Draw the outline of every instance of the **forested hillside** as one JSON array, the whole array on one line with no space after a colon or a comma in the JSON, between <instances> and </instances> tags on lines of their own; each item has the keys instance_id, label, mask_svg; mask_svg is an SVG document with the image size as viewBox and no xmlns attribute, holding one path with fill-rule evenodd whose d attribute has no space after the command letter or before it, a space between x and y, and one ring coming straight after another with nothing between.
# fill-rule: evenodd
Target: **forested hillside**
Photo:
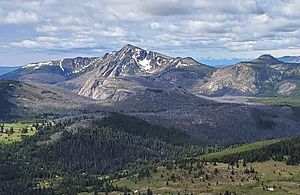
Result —
<instances>
[{"instance_id":1,"label":"forested hillside","mask_svg":"<svg viewBox=\"0 0 300 195\"><path fill-rule=\"evenodd\" d=\"M281 140L276 140L265 142L260 142L239 147L230 148L223 151L218 152L215 154L207 154L202 158L210 161L215 161L229 163L233 163L237 162L241 160L247 162L262 162L267 161L272 159L278 161L282 161L289 165L298 165L300 162L300 137L296 137L292 138L289 138Z\"/></svg>"},{"instance_id":2,"label":"forested hillside","mask_svg":"<svg viewBox=\"0 0 300 195\"><path fill-rule=\"evenodd\" d=\"M146 162L147 166L165 161L170 161L191 156L198 155L202 150L191 137L184 133L175 129L169 129L151 125L139 119L118 114L113 114L101 119L92 119L84 122L79 119L67 120L57 123L54 127L50 124L40 124L36 135L25 138L22 142L6 145L1 145L0 156L0 177L1 183L0 194L16 194L23 191L26 194L61 193L73 194L79 192L88 190L93 191L94 187L100 190L111 190L116 188L105 184L105 179L98 179L99 176L108 174L118 176L118 172L126 168L138 172L142 170L144 166L135 166L135 163L142 162Z\"/></svg>"}]
</instances>

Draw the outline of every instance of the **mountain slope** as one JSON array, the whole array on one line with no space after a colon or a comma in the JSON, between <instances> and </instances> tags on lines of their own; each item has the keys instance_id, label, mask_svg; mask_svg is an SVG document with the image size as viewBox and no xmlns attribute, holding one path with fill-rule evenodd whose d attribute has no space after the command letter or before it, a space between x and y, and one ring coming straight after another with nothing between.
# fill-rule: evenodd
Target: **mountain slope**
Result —
<instances>
[{"instance_id":1,"label":"mountain slope","mask_svg":"<svg viewBox=\"0 0 300 195\"><path fill-rule=\"evenodd\" d=\"M78 96L70 92L57 88L48 85L34 84L25 83L17 81L0 81L0 94L1 92L0 101L0 119L5 120L9 120L17 118L25 118L31 116L35 116L43 113L54 114L69 114L78 112L88 107L93 102L86 98Z\"/></svg>"},{"instance_id":2,"label":"mountain slope","mask_svg":"<svg viewBox=\"0 0 300 195\"><path fill-rule=\"evenodd\" d=\"M145 76L153 73L158 72L166 67L174 59L170 57L159 53L144 50L138 47L128 44L121 49L117 52L113 52L105 55L102 61L98 63L98 67L100 68L99 73L102 76L108 77L115 76L121 76L138 75Z\"/></svg>"},{"instance_id":3,"label":"mountain slope","mask_svg":"<svg viewBox=\"0 0 300 195\"><path fill-rule=\"evenodd\" d=\"M300 138L298 135L297 137L281 139L274 140L270 140L243 145L241 146L228 148L222 151L205 155L201 158L211 161L216 161L228 163L233 162L237 162L242 159L246 162L262 162L270 160L285 161L289 165L299 165L300 161L300 151L299 153L300 145Z\"/></svg>"},{"instance_id":4,"label":"mountain slope","mask_svg":"<svg viewBox=\"0 0 300 195\"><path fill-rule=\"evenodd\" d=\"M148 88L164 89L165 88L174 87L183 85L186 86L211 74L214 68L201 64L190 58L173 58L165 55L150 51L147 51L131 45L127 45L117 52L112 52L107 54L95 64L93 71L88 72L81 76L72 80L57 84L61 87L70 89L80 95L85 96L104 101L118 101L126 99L132 94L136 94ZM191 80L188 83L187 80Z\"/></svg>"},{"instance_id":5,"label":"mountain slope","mask_svg":"<svg viewBox=\"0 0 300 195\"><path fill-rule=\"evenodd\" d=\"M0 76L6 74L15 70L19 68L17 67L10 67L0 66Z\"/></svg>"},{"instance_id":6,"label":"mountain slope","mask_svg":"<svg viewBox=\"0 0 300 195\"><path fill-rule=\"evenodd\" d=\"M194 88L195 92L203 94L212 95L242 95L257 96L255 95L274 96L281 95L286 96L299 94L300 86L300 64L284 63L269 55L263 55L258 58L250 62L244 62L231 66L219 69L213 73L211 77L207 80L205 84L199 84Z\"/></svg>"},{"instance_id":7,"label":"mountain slope","mask_svg":"<svg viewBox=\"0 0 300 195\"><path fill-rule=\"evenodd\" d=\"M65 59L52 61L35 63L28 64L16 70L4 75L0 76L0 79L26 81L38 83L52 84L63 81L71 79L78 76L89 69L99 58L94 57L90 58L84 57L78 57L76 58L67 58Z\"/></svg>"},{"instance_id":8,"label":"mountain slope","mask_svg":"<svg viewBox=\"0 0 300 195\"><path fill-rule=\"evenodd\" d=\"M164 111L183 108L190 108L192 109L196 107L201 106L216 104L216 102L199 97L191 93L183 88L159 89L145 88L147 89L142 90L137 93L132 95L126 99L116 102L112 104L113 108L118 111L131 112L146 113L150 113L154 112L155 113L159 112Z\"/></svg>"},{"instance_id":9,"label":"mountain slope","mask_svg":"<svg viewBox=\"0 0 300 195\"><path fill-rule=\"evenodd\" d=\"M157 163L163 160L174 160L189 156L190 151L189 146L191 146L195 140L187 134L175 129L170 129L152 125L139 119L119 114L102 115L102 118L94 118L82 120L78 119L71 123L60 123L55 125L47 126L41 130L39 130L35 136L29 137L20 142L5 146L0 145L0 173L1 183L0 194L40 194L76 194L83 191L88 192L92 190L91 187L103 188L113 191L110 187L103 182L109 178L103 175L109 174L117 176L117 173L125 169L131 172L143 169L141 165L147 162ZM50 185L45 188L40 184L49 183L53 181L53 185ZM193 149L201 148L198 145L194 144Z\"/></svg>"},{"instance_id":10,"label":"mountain slope","mask_svg":"<svg viewBox=\"0 0 300 195\"><path fill-rule=\"evenodd\" d=\"M241 143L247 143L255 141L269 139L300 135L300 129L299 116L296 115L292 107L288 106L274 106L229 104L211 103L207 104L202 104L190 103L192 104L179 107L171 107L168 109L164 109L148 110L148 112L140 112L130 113L135 116L143 119L151 123L168 127L173 127L187 132L191 135L199 139L205 143L215 145L224 145L228 146L232 144Z\"/></svg>"},{"instance_id":11,"label":"mountain slope","mask_svg":"<svg viewBox=\"0 0 300 195\"><path fill-rule=\"evenodd\" d=\"M205 65L198 62L192 58L186 57L188 58L183 58L177 57L179 58L175 58L172 62L166 69L159 73L153 76L154 82L160 85L167 87L179 87L177 86L183 87L187 89L190 89L197 81L201 81L205 78L209 77L216 69L216 68Z\"/></svg>"}]
</instances>

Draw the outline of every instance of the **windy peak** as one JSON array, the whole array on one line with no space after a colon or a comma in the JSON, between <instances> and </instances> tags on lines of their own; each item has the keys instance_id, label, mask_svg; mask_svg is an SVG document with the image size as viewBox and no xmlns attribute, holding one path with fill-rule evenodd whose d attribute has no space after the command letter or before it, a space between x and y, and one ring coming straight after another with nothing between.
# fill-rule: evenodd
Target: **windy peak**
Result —
<instances>
[{"instance_id":1,"label":"windy peak","mask_svg":"<svg viewBox=\"0 0 300 195\"><path fill-rule=\"evenodd\" d=\"M280 62L278 59L273 56L269 54L264 54L258 57L258 58L253 61L258 62L262 62L267 63L265 62L272 63L276 63Z\"/></svg>"}]
</instances>

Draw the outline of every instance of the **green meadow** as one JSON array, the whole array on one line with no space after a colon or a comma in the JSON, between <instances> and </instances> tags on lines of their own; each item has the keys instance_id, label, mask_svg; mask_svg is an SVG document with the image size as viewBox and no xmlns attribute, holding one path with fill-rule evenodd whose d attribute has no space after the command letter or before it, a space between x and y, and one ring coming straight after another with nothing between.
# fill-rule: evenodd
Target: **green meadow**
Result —
<instances>
[{"instance_id":1,"label":"green meadow","mask_svg":"<svg viewBox=\"0 0 300 195\"><path fill-rule=\"evenodd\" d=\"M3 124L3 132L0 133L0 144L9 144L20 141L26 136L31 136L35 134L36 133L36 129L37 128L33 127L33 123L29 122L18 122L14 123L1 123L2 126Z\"/></svg>"}]
</instances>

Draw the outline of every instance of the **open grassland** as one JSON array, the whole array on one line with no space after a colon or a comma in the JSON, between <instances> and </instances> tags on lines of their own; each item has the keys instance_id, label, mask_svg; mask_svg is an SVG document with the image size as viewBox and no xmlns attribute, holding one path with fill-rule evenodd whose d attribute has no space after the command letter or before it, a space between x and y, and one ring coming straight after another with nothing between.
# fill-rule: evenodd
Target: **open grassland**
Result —
<instances>
[{"instance_id":1,"label":"open grassland","mask_svg":"<svg viewBox=\"0 0 300 195\"><path fill-rule=\"evenodd\" d=\"M204 159L208 161L212 161L210 160L221 158L221 157L233 154L241 153L259 149L266 147L266 146L274 144L279 142L281 140L279 139L275 139L273 140L269 140L257 142L240 146L235 146L227 148L218 152L210 153L204 155L200 157L200 159Z\"/></svg>"},{"instance_id":2,"label":"open grassland","mask_svg":"<svg viewBox=\"0 0 300 195\"><path fill-rule=\"evenodd\" d=\"M251 98L247 100L250 102L261 103L269 105L285 105L296 106L300 106L300 98L286 97L267 97L265 98Z\"/></svg>"},{"instance_id":3,"label":"open grassland","mask_svg":"<svg viewBox=\"0 0 300 195\"><path fill-rule=\"evenodd\" d=\"M220 194L224 194L226 191L238 194L263 194L273 194L277 195L288 194L300 194L300 166L289 166L282 162L269 161L262 163L250 163L245 166L230 165L221 163L204 165L200 167L195 164L193 164L187 168L179 168L178 166L174 166L171 170L166 169L166 167L159 167L155 172L151 172L151 176L146 178L139 178L137 175L113 181L114 184L120 186L125 186L133 191L139 191L144 194L149 187L154 194ZM253 171L248 174L245 170L250 170L252 166ZM111 194L120 194L120 192L115 192Z\"/></svg>"},{"instance_id":4,"label":"open grassland","mask_svg":"<svg viewBox=\"0 0 300 195\"><path fill-rule=\"evenodd\" d=\"M16 123L1 123L1 125L5 125L3 127L3 132L0 133L0 145L3 144L10 144L19 141L21 141L24 136L31 136L35 134L36 133L36 129L37 128L33 127L33 123L27 122L18 122Z\"/></svg>"}]
</instances>

